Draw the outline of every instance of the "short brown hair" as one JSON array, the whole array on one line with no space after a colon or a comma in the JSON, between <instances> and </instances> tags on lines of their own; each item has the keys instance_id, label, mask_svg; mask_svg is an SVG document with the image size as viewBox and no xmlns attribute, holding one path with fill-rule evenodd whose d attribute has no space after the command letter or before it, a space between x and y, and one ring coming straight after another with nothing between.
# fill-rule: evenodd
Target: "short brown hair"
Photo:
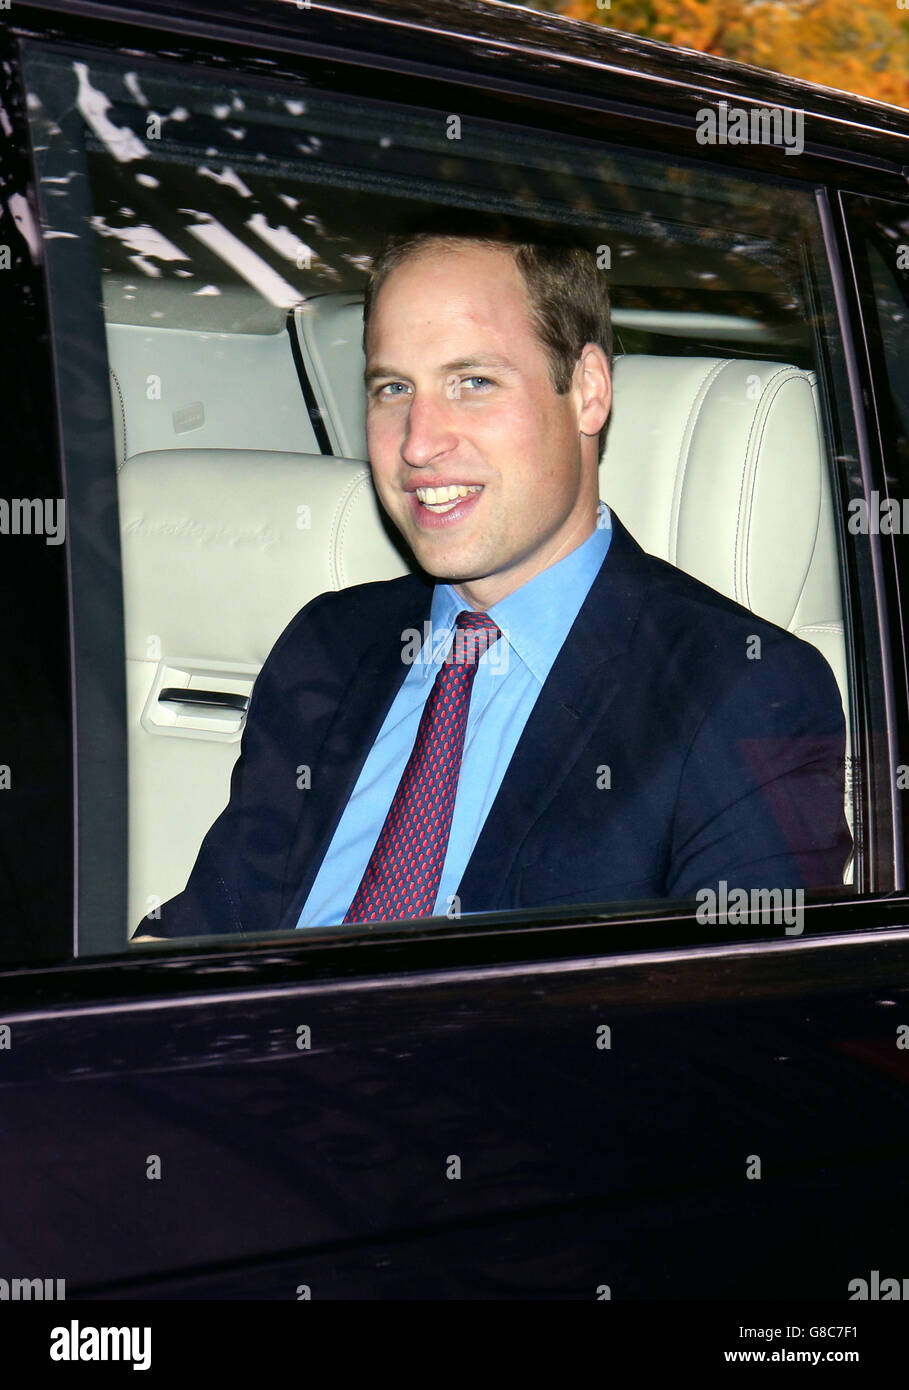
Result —
<instances>
[{"instance_id":1,"label":"short brown hair","mask_svg":"<svg viewBox=\"0 0 909 1390\"><path fill-rule=\"evenodd\" d=\"M521 227L503 218L489 218L482 215L450 213L387 236L373 262L365 293L363 340L364 352L369 320L377 295L387 276L407 259L430 248L435 241L451 248L464 242L510 250L527 289L531 307L531 321L538 338L548 354L554 391L561 396L569 390L575 365L585 344L591 341L602 348L613 372L613 339L608 287L603 273L597 268L595 252L570 234ZM598 448L602 451L609 420L599 434Z\"/></svg>"}]
</instances>

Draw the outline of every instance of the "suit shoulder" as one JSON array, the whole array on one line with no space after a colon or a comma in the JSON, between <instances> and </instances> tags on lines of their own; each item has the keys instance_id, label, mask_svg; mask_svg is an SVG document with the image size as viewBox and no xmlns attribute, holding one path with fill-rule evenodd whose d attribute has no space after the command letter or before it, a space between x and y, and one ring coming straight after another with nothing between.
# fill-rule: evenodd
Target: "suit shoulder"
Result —
<instances>
[{"instance_id":1,"label":"suit shoulder","mask_svg":"<svg viewBox=\"0 0 909 1390\"><path fill-rule=\"evenodd\" d=\"M353 617L362 617L365 621L377 616L393 614L407 615L422 603L431 602L434 585L432 581L412 573L389 580L371 581L329 592L319 597L327 601L336 613Z\"/></svg>"},{"instance_id":2,"label":"suit shoulder","mask_svg":"<svg viewBox=\"0 0 909 1390\"><path fill-rule=\"evenodd\" d=\"M759 636L764 640L814 649L787 629L771 620L760 616L746 606L723 594L669 562L650 555L644 555L644 567L649 573L649 589L645 607L653 618L695 638L701 636L714 645L725 640L739 640L743 634Z\"/></svg>"},{"instance_id":3,"label":"suit shoulder","mask_svg":"<svg viewBox=\"0 0 909 1390\"><path fill-rule=\"evenodd\" d=\"M347 638L356 648L371 643L384 632L399 633L402 628L429 611L434 585L416 575L409 574L391 580L373 581L323 593L303 609L299 617L310 622L316 631L330 630L335 640Z\"/></svg>"},{"instance_id":4,"label":"suit shoulder","mask_svg":"<svg viewBox=\"0 0 909 1390\"><path fill-rule=\"evenodd\" d=\"M271 664L293 659L302 649L313 655L324 644L338 657L343 651L353 658L384 632L397 633L431 604L433 585L416 575L410 574L391 580L369 582L338 590L328 590L314 597L295 614L273 645L268 660Z\"/></svg>"},{"instance_id":5,"label":"suit shoulder","mask_svg":"<svg viewBox=\"0 0 909 1390\"><path fill-rule=\"evenodd\" d=\"M672 564L647 553L633 542L631 551L625 551L622 566L626 582L637 589L637 616L634 639L640 650L659 653L663 670L674 672L687 689L710 692L712 699L734 686L743 669L770 682L801 685L806 694L812 689L823 702L839 705L839 695L834 674L823 654L811 643L721 593Z\"/></svg>"}]
</instances>

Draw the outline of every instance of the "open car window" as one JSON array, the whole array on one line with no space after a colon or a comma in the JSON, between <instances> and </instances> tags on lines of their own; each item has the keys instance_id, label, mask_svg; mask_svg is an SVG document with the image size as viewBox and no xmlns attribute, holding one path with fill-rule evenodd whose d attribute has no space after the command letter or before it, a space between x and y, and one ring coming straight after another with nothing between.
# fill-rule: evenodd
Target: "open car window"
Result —
<instances>
[{"instance_id":1,"label":"open car window","mask_svg":"<svg viewBox=\"0 0 909 1390\"><path fill-rule=\"evenodd\" d=\"M614 333L614 405L600 465L601 496L641 546L815 649L831 672L846 721L841 800L854 848L817 889L825 900L893 888L898 873L889 806L889 770L868 771L884 720L875 617L862 577L870 563L866 537L849 534L845 518L862 481L848 462L854 451L823 237L813 190L730 170L427 110L239 79L231 82L133 59L87 58L29 44L25 63L48 266L70 525L76 743L78 751L78 954L124 951L141 921L153 937L163 906L185 887L208 830L226 806L261 667L296 614L320 595L417 571L372 494L367 458L361 324L367 272L385 236L418 208L509 214L581 238L609 282ZM522 874L530 909L620 916L654 908L652 889L592 898L580 841L575 878L553 888L546 853L530 854ZM607 748L588 779L604 818L631 814L630 795ZM791 897L770 927L727 915L730 930L783 934L803 898ZM286 770L302 803L319 785L320 768L302 757ZM717 934L717 904L699 919L686 889L692 921ZM567 779L563 814L587 821ZM636 796L646 800L657 773L642 769ZM760 639L742 661L763 659ZM519 903L501 921L523 920Z\"/></svg>"}]
</instances>

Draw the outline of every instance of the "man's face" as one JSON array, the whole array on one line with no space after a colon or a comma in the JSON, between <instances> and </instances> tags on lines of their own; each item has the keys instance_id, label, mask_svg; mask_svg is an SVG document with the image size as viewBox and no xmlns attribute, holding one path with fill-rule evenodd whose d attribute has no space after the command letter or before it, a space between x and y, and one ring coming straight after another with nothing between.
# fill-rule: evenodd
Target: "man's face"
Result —
<instances>
[{"instance_id":1,"label":"man's face","mask_svg":"<svg viewBox=\"0 0 909 1390\"><path fill-rule=\"evenodd\" d=\"M600 349L593 349L593 363L602 363L599 385L600 411L588 402L598 383L578 367L571 390L561 397L554 391L547 354L531 325L529 298L510 250L461 244L456 247L434 246L409 258L388 275L374 302L367 337L367 433L369 457L379 498L421 565L432 577L453 583L472 606L486 609L580 544L595 528L597 505L596 433L608 412L608 364Z\"/></svg>"}]
</instances>

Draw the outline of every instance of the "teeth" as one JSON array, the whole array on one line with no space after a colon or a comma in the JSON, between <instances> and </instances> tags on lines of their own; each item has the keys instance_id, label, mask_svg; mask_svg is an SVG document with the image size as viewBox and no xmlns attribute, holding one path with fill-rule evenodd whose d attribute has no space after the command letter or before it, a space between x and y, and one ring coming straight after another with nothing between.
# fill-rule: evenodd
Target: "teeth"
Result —
<instances>
[{"instance_id":1,"label":"teeth","mask_svg":"<svg viewBox=\"0 0 909 1390\"><path fill-rule=\"evenodd\" d=\"M439 511L449 511L461 499L472 493L480 491L482 485L450 485L443 487L435 487L418 488L415 493L422 504Z\"/></svg>"}]
</instances>

